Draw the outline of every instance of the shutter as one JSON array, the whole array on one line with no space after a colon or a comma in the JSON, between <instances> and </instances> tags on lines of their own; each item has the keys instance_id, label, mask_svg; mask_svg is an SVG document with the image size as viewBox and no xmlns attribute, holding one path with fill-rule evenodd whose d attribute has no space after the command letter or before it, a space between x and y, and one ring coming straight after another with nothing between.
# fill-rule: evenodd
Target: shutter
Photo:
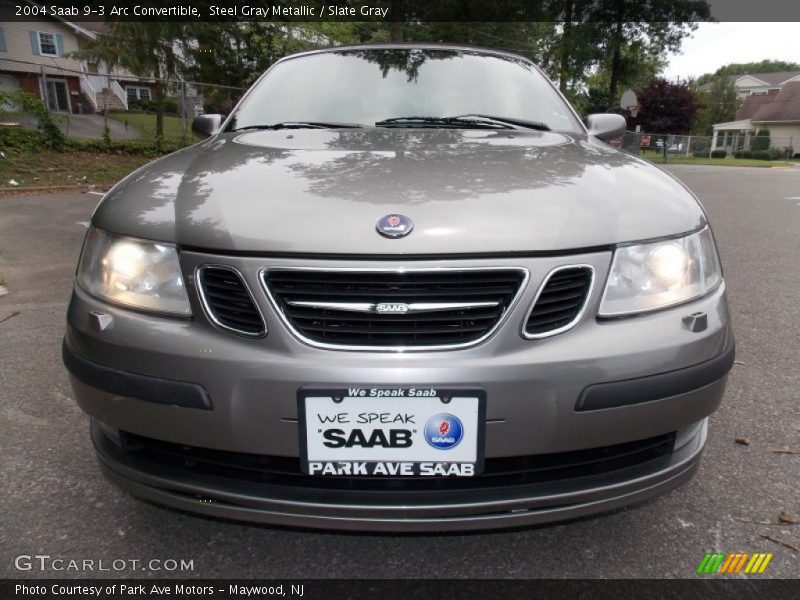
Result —
<instances>
[{"instance_id":1,"label":"shutter","mask_svg":"<svg viewBox=\"0 0 800 600\"><path fill-rule=\"evenodd\" d=\"M5 37L4 31L2 27L0 27L0 52L6 52L7 50L6 42Z\"/></svg>"},{"instance_id":2,"label":"shutter","mask_svg":"<svg viewBox=\"0 0 800 600\"><path fill-rule=\"evenodd\" d=\"M29 31L31 44L33 55L40 55L40 51L39 40L38 32L34 31Z\"/></svg>"},{"instance_id":3,"label":"shutter","mask_svg":"<svg viewBox=\"0 0 800 600\"><path fill-rule=\"evenodd\" d=\"M57 55L60 57L64 57L64 53L63 36L62 34L55 34L55 40Z\"/></svg>"}]
</instances>

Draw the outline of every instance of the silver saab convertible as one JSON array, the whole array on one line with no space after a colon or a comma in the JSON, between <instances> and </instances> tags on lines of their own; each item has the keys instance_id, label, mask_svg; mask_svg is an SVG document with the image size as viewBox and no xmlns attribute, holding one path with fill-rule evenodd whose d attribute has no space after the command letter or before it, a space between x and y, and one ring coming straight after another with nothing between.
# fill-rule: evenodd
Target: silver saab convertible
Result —
<instances>
[{"instance_id":1,"label":"silver saab convertible","mask_svg":"<svg viewBox=\"0 0 800 600\"><path fill-rule=\"evenodd\" d=\"M94 213L81 255L62 352L79 405L91 416L91 435L106 475L139 498L208 515L295 526L395 531L494 528L565 519L636 503L685 483L697 469L706 440L709 416L720 404L735 351L716 245L704 210L689 189L662 171L605 143L624 133L624 118L609 114L591 115L585 125L537 66L514 54L467 47L430 45L382 45L335 48L286 57L266 72L228 116L204 115L193 122L204 141L139 168L108 192Z\"/></svg>"}]
</instances>

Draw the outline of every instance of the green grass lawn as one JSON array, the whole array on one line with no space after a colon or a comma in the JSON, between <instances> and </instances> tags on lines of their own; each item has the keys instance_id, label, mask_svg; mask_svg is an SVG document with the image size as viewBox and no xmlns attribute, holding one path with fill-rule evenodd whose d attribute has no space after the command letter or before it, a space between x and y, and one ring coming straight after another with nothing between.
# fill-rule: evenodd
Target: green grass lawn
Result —
<instances>
[{"instance_id":1,"label":"green grass lawn","mask_svg":"<svg viewBox=\"0 0 800 600\"><path fill-rule=\"evenodd\" d=\"M6 159L0 162L0 187L10 187L21 192L30 187L72 185L95 185L102 186L114 184L132 171L153 159L145 156L122 154L78 151L58 152L44 150L36 152L14 150L6 152ZM12 187L11 180L15 181L18 185Z\"/></svg>"},{"instance_id":2,"label":"green grass lawn","mask_svg":"<svg viewBox=\"0 0 800 600\"><path fill-rule=\"evenodd\" d=\"M109 117L124 123L126 122L140 132L143 140L154 140L156 128L156 114L132 113L109 113ZM183 136L183 121L181 117L166 115L164 117L164 134L163 138L165 142L180 142ZM201 140L189 131L188 131L189 138L188 142L192 143ZM188 126L190 127L191 123L189 119Z\"/></svg>"},{"instance_id":3,"label":"green grass lawn","mask_svg":"<svg viewBox=\"0 0 800 600\"><path fill-rule=\"evenodd\" d=\"M726 158L704 158L669 155L666 164L692 164L703 165L726 166L753 167L760 167L764 168L790 166L796 163L784 161L773 161L750 159ZM665 164L661 155L656 156L650 155L651 156L644 155L642 157L656 164Z\"/></svg>"}]
</instances>

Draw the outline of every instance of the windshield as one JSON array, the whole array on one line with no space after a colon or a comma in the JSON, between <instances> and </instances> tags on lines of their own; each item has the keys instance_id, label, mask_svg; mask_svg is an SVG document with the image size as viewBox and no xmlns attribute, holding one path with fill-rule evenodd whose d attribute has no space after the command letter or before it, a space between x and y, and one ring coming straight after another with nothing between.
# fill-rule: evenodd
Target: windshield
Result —
<instances>
[{"instance_id":1,"label":"windshield","mask_svg":"<svg viewBox=\"0 0 800 600\"><path fill-rule=\"evenodd\" d=\"M580 124L567 105L538 70L522 59L467 50L399 48L377 49L335 51L298 57L278 64L250 92L227 127L227 131L286 123L351 124L355 126L393 126L387 120L409 117L452 117L462 115L484 115L542 124L551 130L581 132ZM447 126L469 126L468 122L451 122Z\"/></svg>"}]
</instances>

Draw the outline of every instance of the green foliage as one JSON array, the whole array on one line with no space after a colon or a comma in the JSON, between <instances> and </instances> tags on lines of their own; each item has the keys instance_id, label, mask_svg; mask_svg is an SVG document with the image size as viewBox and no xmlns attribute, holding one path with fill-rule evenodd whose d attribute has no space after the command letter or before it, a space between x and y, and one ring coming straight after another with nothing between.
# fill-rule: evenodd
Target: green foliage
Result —
<instances>
[{"instance_id":1,"label":"green foliage","mask_svg":"<svg viewBox=\"0 0 800 600\"><path fill-rule=\"evenodd\" d=\"M9 106L19 106L23 112L27 113L36 119L38 130L41 134L40 143L48 149L59 149L64 143L64 136L41 100L32 94L22 90L0 90L0 107Z\"/></svg>"},{"instance_id":2,"label":"green foliage","mask_svg":"<svg viewBox=\"0 0 800 600\"><path fill-rule=\"evenodd\" d=\"M727 156L727 152L724 150L713 150L711 153L711 158L724 158Z\"/></svg>"},{"instance_id":3,"label":"green foliage","mask_svg":"<svg viewBox=\"0 0 800 600\"><path fill-rule=\"evenodd\" d=\"M41 149L46 146L44 136L40 131L33 131L19 127L0 126L0 147L5 151L36 151Z\"/></svg>"},{"instance_id":4,"label":"green foliage","mask_svg":"<svg viewBox=\"0 0 800 600\"><path fill-rule=\"evenodd\" d=\"M758 131L756 135L751 140L751 149L754 151L761 151L768 150L771 144L771 140L770 131L767 129L763 129Z\"/></svg>"},{"instance_id":5,"label":"green foliage","mask_svg":"<svg viewBox=\"0 0 800 600\"><path fill-rule=\"evenodd\" d=\"M696 150L692 152L693 157L698 158L707 158L709 154L707 150Z\"/></svg>"},{"instance_id":6,"label":"green foliage","mask_svg":"<svg viewBox=\"0 0 800 600\"><path fill-rule=\"evenodd\" d=\"M710 91L699 93L698 98L703 105L698 114L693 133L699 135L710 135L713 130L713 124L727 122L735 120L736 114L742 103L732 79L721 74L713 78ZM692 87L697 89L696 81Z\"/></svg>"},{"instance_id":7,"label":"green foliage","mask_svg":"<svg viewBox=\"0 0 800 600\"><path fill-rule=\"evenodd\" d=\"M764 160L778 160L784 157L784 153L781 149L775 148L769 148L765 150L754 150L751 152L751 156L753 159Z\"/></svg>"},{"instance_id":8,"label":"green foliage","mask_svg":"<svg viewBox=\"0 0 800 600\"><path fill-rule=\"evenodd\" d=\"M697 80L697 85L701 85L711 82L715 77L722 76L730 77L750 73L770 73L787 71L800 70L800 64L794 62L778 60L772 60L768 59L762 61L746 63L732 63L721 67L713 73L701 75Z\"/></svg>"}]
</instances>

